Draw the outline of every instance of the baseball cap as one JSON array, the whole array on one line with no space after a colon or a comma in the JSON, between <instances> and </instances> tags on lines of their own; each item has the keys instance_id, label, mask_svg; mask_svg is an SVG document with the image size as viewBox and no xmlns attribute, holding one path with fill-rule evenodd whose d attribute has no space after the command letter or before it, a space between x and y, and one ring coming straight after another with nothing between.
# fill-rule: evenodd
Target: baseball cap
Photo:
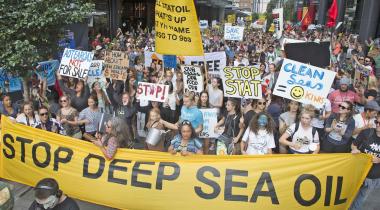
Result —
<instances>
[{"instance_id":1,"label":"baseball cap","mask_svg":"<svg viewBox=\"0 0 380 210\"><path fill-rule=\"evenodd\" d=\"M350 79L346 77L342 77L340 80L339 84L342 85L349 85L350 83Z\"/></svg>"},{"instance_id":2,"label":"baseball cap","mask_svg":"<svg viewBox=\"0 0 380 210\"><path fill-rule=\"evenodd\" d=\"M380 111L380 107L376 101L370 100L372 101L368 101L365 106L365 109L369 109L377 111Z\"/></svg>"}]
</instances>

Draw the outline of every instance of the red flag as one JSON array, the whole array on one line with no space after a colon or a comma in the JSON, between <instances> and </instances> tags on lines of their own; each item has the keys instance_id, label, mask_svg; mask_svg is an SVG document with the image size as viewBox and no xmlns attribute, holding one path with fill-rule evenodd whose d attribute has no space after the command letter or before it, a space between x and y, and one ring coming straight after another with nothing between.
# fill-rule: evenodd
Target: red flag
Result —
<instances>
[{"instance_id":1,"label":"red flag","mask_svg":"<svg viewBox=\"0 0 380 210\"><path fill-rule=\"evenodd\" d=\"M328 20L326 26L330 28L335 26L337 17L338 15L338 9L337 0L333 0L333 2L331 6L328 11Z\"/></svg>"}]
</instances>

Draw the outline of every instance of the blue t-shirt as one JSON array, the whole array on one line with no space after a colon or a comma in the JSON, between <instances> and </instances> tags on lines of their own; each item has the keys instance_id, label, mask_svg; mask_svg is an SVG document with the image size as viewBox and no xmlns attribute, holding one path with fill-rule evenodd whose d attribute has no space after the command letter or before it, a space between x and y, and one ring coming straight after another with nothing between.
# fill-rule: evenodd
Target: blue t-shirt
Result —
<instances>
[{"instance_id":1,"label":"blue t-shirt","mask_svg":"<svg viewBox=\"0 0 380 210\"><path fill-rule=\"evenodd\" d=\"M199 125L203 125L203 117L202 112L195 106L191 106L193 107L188 108L185 106L183 106L181 110L181 115L180 120L181 122L185 120L190 121L194 129L196 129Z\"/></svg>"},{"instance_id":2,"label":"blue t-shirt","mask_svg":"<svg viewBox=\"0 0 380 210\"><path fill-rule=\"evenodd\" d=\"M202 146L202 143L196 138L192 138L194 139L190 139L187 145L187 147L186 149L188 152L197 153L198 150L201 150ZM174 150L177 151L178 151L182 150L181 141L181 137L178 133L171 142L171 146L172 145Z\"/></svg>"}]
</instances>

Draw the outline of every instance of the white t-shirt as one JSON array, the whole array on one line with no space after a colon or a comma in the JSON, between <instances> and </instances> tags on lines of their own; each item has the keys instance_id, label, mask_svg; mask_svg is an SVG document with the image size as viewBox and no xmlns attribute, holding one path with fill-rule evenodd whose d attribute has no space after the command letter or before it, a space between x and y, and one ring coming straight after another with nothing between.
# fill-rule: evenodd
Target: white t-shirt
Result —
<instances>
[{"instance_id":1,"label":"white t-shirt","mask_svg":"<svg viewBox=\"0 0 380 210\"><path fill-rule=\"evenodd\" d=\"M361 113L354 115L353 118L355 121L355 128L362 128L366 126L367 125L369 125L374 128L376 127L374 120L375 122L375 118L370 119L368 120L364 118L363 118ZM352 137L356 139L356 137L359 135L357 134L352 136Z\"/></svg>"},{"instance_id":2,"label":"white t-shirt","mask_svg":"<svg viewBox=\"0 0 380 210\"><path fill-rule=\"evenodd\" d=\"M35 113L34 119L30 118L27 118L25 114L23 113L21 113L21 114L17 116L16 121L18 123L19 123L33 127L35 127L40 121L39 117L37 113Z\"/></svg>"},{"instance_id":3,"label":"white t-shirt","mask_svg":"<svg viewBox=\"0 0 380 210\"><path fill-rule=\"evenodd\" d=\"M237 60L237 58L234 62L234 66L236 67L240 65L247 66L249 66L249 62L248 59L244 58L240 61Z\"/></svg>"},{"instance_id":4,"label":"white t-shirt","mask_svg":"<svg viewBox=\"0 0 380 210\"><path fill-rule=\"evenodd\" d=\"M293 123L286 131L290 136L294 133L292 141L294 143L301 144L301 148L297 150L295 148L291 147L290 148L295 151L302 153L308 153L309 151L313 151L315 147L319 145L319 139L318 132L315 132L314 139L312 136L312 129L311 125L308 129L305 130L301 124L300 122L298 129L294 134L296 123Z\"/></svg>"},{"instance_id":5,"label":"white t-shirt","mask_svg":"<svg viewBox=\"0 0 380 210\"><path fill-rule=\"evenodd\" d=\"M164 103L164 107L169 106L171 110L175 111L176 109L176 96L174 92L173 93L168 95L168 97Z\"/></svg>"},{"instance_id":6,"label":"white t-shirt","mask_svg":"<svg viewBox=\"0 0 380 210\"><path fill-rule=\"evenodd\" d=\"M223 99L223 91L219 89L219 88L215 90L216 89L213 89L212 85L208 85L209 101L211 108L213 108L218 104L221 99Z\"/></svg>"},{"instance_id":7,"label":"white t-shirt","mask_svg":"<svg viewBox=\"0 0 380 210\"><path fill-rule=\"evenodd\" d=\"M269 148L276 148L273 134L269 134L266 130L259 130L257 135L252 131L251 131L249 127L245 132L242 139L243 142L247 142L248 145L246 153L250 155L257 154L267 154Z\"/></svg>"}]
</instances>

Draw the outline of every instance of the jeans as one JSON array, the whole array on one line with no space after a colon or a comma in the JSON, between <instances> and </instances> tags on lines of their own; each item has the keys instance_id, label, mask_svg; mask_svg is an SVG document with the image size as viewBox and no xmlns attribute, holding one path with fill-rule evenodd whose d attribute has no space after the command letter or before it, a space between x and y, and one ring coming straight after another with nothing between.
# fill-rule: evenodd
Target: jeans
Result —
<instances>
[{"instance_id":1,"label":"jeans","mask_svg":"<svg viewBox=\"0 0 380 210\"><path fill-rule=\"evenodd\" d=\"M362 209L364 200L366 200L368 196L373 190L373 189L380 188L380 178L374 179L370 179L366 178L357 195L354 201L353 201L351 205L350 210L360 210Z\"/></svg>"}]
</instances>

